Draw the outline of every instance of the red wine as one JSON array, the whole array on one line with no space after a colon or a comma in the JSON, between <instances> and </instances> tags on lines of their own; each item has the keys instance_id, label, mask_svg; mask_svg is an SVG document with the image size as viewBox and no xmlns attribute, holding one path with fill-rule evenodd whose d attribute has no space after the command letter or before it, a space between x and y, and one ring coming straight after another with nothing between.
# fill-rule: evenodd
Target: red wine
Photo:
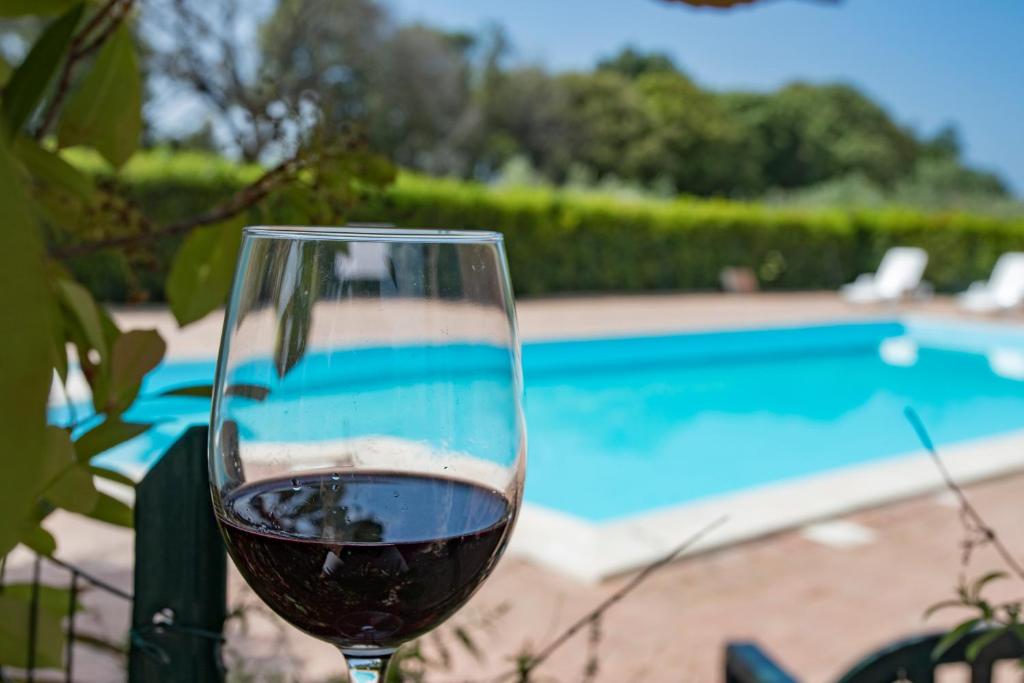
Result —
<instances>
[{"instance_id":1,"label":"red wine","mask_svg":"<svg viewBox=\"0 0 1024 683\"><path fill-rule=\"evenodd\" d=\"M391 649L434 628L456 611L491 571L507 541L513 509L501 493L459 480L388 472L350 472L263 481L243 486L223 496L222 528L230 555L253 590L279 615L303 631L345 649Z\"/></svg>"}]
</instances>

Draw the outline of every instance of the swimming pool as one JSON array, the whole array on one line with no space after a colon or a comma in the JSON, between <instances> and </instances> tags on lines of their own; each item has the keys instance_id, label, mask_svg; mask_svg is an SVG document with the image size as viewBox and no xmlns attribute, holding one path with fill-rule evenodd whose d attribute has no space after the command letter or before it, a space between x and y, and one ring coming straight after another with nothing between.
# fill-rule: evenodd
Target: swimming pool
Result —
<instances>
[{"instance_id":1,"label":"swimming pool","mask_svg":"<svg viewBox=\"0 0 1024 683\"><path fill-rule=\"evenodd\" d=\"M918 449L916 438L902 416L903 407L913 406L927 423L937 444L947 445L1024 429L1024 332L1014 327L911 318L907 319L625 338L524 343L523 354L530 449L526 501L591 523L607 523L726 494L883 459ZM137 475L189 426L209 419L206 400L153 396L166 388L211 381L215 363L206 360L165 363L145 380L142 397L125 417L132 420L162 419L150 432L102 456L107 462ZM63 410L55 406L50 418L60 421Z\"/></svg>"}]
</instances>

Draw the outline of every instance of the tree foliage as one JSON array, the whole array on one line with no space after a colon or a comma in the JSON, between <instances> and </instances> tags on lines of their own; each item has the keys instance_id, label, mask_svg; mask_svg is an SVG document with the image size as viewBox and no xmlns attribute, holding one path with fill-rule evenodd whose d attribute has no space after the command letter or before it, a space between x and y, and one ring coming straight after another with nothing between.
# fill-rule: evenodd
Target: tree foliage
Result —
<instances>
[{"instance_id":1,"label":"tree foliage","mask_svg":"<svg viewBox=\"0 0 1024 683\"><path fill-rule=\"evenodd\" d=\"M626 47L600 61L593 70L557 74L511 60L512 47L498 28L476 34L452 33L425 25L400 23L378 0L279 0L259 27L259 50L251 50L254 80L271 84L281 110L300 108L304 98L334 130L363 129L374 148L407 167L430 173L489 181L496 178L509 161L526 162L550 182L559 183L586 176L598 182L625 182L688 194L753 197L858 175L885 191L915 176L918 183L958 174L973 181L972 187L993 195L1007 194L1004 185L991 175L979 174L964 166L954 137L923 138L897 122L881 106L850 85L794 83L771 93L713 92L694 82L669 55ZM273 127L266 102L253 103L216 84L245 84L246 80L201 55L178 61L203 63L185 78L155 65L153 69L209 98L208 92L219 92L216 113L224 128L249 130L240 146L246 159L259 158L272 144L257 133ZM246 49L237 31L223 31L227 54ZM918 163L939 155L944 161L942 177L926 172ZM212 4L198 0L157 0L195 9ZM194 53L186 41L176 41L165 49ZM240 0L212 0L214 6L231 7Z\"/></svg>"},{"instance_id":2,"label":"tree foliage","mask_svg":"<svg viewBox=\"0 0 1024 683\"><path fill-rule=\"evenodd\" d=\"M0 233L0 320L6 333L0 339L0 430L6 447L0 453L0 568L18 543L44 554L57 552L56 541L41 525L54 510L62 509L112 524L131 525L131 511L124 505L97 490L93 480L98 476L125 483L124 475L91 464L97 454L145 431L148 425L125 423L121 417L138 396L144 376L162 361L166 345L155 330L122 331L87 289L73 279L67 261L76 255L114 247L127 253L172 236L189 236L175 261L168 290L173 310L183 324L199 318L221 304L227 294L243 223L282 198L301 203L324 221L337 221L367 193L391 181L391 164L369 153L358 139L328 134L316 120L290 121L290 148L279 144L280 162L228 196L170 223L156 220L125 197L117 178L139 147L142 125L143 76L135 37L137 18L133 0L49 1L3 3L1 15L22 17L16 36L28 45L22 58L5 71L6 84L0 98L0 207L6 221ZM29 592L0 584L1 665L24 665ZM70 406L71 422L47 424L52 381L57 399L73 365L78 365L91 390L92 404ZM60 614L39 616L38 663L59 667L63 651ZM70 146L91 151L105 171L100 179L84 173L65 159Z\"/></svg>"}]
</instances>

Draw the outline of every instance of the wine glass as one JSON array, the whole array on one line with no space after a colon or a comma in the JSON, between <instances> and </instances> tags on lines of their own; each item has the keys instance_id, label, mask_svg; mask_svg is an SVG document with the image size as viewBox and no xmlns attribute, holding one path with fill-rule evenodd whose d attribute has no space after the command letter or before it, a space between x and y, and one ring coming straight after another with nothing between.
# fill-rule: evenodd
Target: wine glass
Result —
<instances>
[{"instance_id":1,"label":"wine glass","mask_svg":"<svg viewBox=\"0 0 1024 683\"><path fill-rule=\"evenodd\" d=\"M213 397L209 457L213 505L230 555L252 589L282 618L307 633L337 646L345 657L354 681L381 681L391 654L402 644L438 626L464 604L493 569L508 542L522 497L526 452L520 357L514 307L501 234L491 232L360 228L253 227L245 230L234 284L225 319Z\"/></svg>"}]
</instances>

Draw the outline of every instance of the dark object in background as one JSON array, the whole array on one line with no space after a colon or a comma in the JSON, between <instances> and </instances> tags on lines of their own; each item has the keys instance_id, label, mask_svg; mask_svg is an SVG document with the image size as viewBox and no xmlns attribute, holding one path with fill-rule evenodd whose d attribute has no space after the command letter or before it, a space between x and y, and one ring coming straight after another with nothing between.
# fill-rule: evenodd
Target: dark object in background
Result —
<instances>
[{"instance_id":1,"label":"dark object in background","mask_svg":"<svg viewBox=\"0 0 1024 683\"><path fill-rule=\"evenodd\" d=\"M966 651L973 641L986 633L986 629L979 629L969 633L949 649L937 660L932 659L932 653L940 641L946 636L945 632L912 637L885 647L867 656L838 679L837 683L891 683L895 681L908 681L912 683L934 683L936 669L947 664L968 664L971 672L970 683L992 683L994 664L999 661L1024 658L1024 642L1008 631L984 648L972 662L967 661ZM755 644L746 642L728 644L725 653L725 683L801 683L798 679L781 668Z\"/></svg>"},{"instance_id":2,"label":"dark object in background","mask_svg":"<svg viewBox=\"0 0 1024 683\"><path fill-rule=\"evenodd\" d=\"M759 283L756 275L751 268L730 266L722 269L720 273L720 281L723 291L730 293L751 293L759 291Z\"/></svg>"}]
</instances>

